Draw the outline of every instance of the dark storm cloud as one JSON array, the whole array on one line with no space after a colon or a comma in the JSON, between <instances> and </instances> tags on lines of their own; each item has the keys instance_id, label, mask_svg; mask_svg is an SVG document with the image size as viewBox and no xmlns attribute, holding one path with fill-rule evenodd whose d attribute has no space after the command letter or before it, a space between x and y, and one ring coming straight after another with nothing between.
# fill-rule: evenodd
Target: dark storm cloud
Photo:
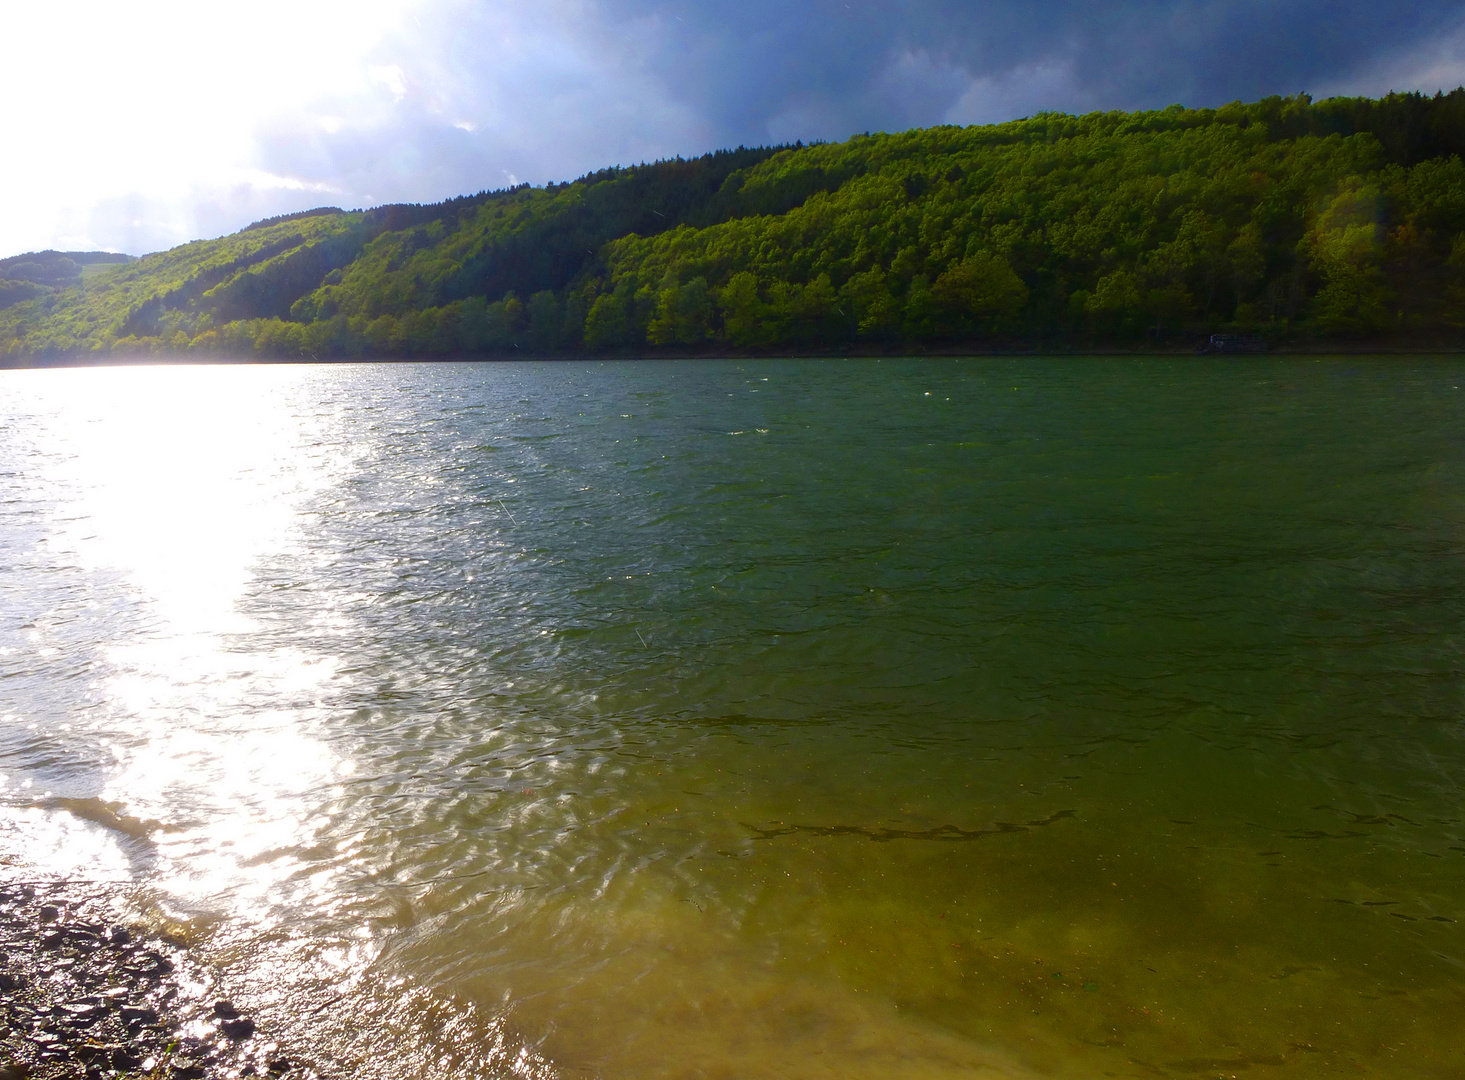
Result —
<instances>
[{"instance_id":1,"label":"dark storm cloud","mask_svg":"<svg viewBox=\"0 0 1465 1080\"><path fill-rule=\"evenodd\" d=\"M376 97L317 101L260 129L262 168L305 184L281 203L320 201L313 191L327 188L344 204L434 200L486 187L570 178L597 167L736 145L845 137L858 131L1005 120L1047 109L1073 111L1209 105L1303 91L1409 89L1412 73L1457 71L1454 53L1441 62L1441 41L1459 44L1464 17L1456 6L1432 0L1278 0L1063 0L964 2L957 0L748 0L720 5L669 0L425 0L413 28L385 42L371 60Z\"/></svg>"},{"instance_id":2,"label":"dark storm cloud","mask_svg":"<svg viewBox=\"0 0 1465 1080\"><path fill-rule=\"evenodd\" d=\"M851 133L950 123L996 122L1039 112L1211 105L1303 91L1320 94L1451 88L1465 75L1465 9L1439 0L1033 0L904 0L745 0L697 4L689 0L389 0L405 14L385 21L356 51L334 58L337 77L292 97L276 94L248 123L241 160L180 159L180 166L197 165L193 195L144 179L100 202L54 205L51 224L0 245L122 246L134 251L239 227L253 218L328 203L350 206L437 200L476 190L572 178L592 169L736 145L848 137ZM159 107L141 100L127 107L140 116Z\"/></svg>"},{"instance_id":3,"label":"dark storm cloud","mask_svg":"<svg viewBox=\"0 0 1465 1080\"><path fill-rule=\"evenodd\" d=\"M1004 120L1046 109L1074 111L1196 105L1338 87L1382 70L1457 33L1462 17L1457 7L1434 0L1400 0L1391 6L1371 0L1130 0L1126 2L905 0L745 0L731 5L671 0L425 0L414 28L386 42L375 56L375 101L347 94L278 118L258 132L262 168L306 185L281 203L310 202L323 187L348 204L437 199L481 188L568 178L597 167L734 145L845 137L857 131ZM1376 77L1357 89L1378 90Z\"/></svg>"},{"instance_id":4,"label":"dark storm cloud","mask_svg":"<svg viewBox=\"0 0 1465 1080\"><path fill-rule=\"evenodd\" d=\"M1457 28L1462 16L1458 5L1425 0L1293 0L1289 2L1174 0L1098 3L1057 0L1031 3L913 0L898 4L853 0L758 0L716 5L638 0L605 0L602 9L612 23L653 24L662 38L655 63L667 84L703 114L724 141L766 138L784 116L801 116L824 129L810 134L837 138L865 128L895 128L940 122L973 86L1006 87L1008 97L1032 106L1063 109L1154 107L1176 102L1199 106L1311 89L1345 80ZM1032 92L1021 84L1041 71L1048 81Z\"/></svg>"},{"instance_id":5,"label":"dark storm cloud","mask_svg":"<svg viewBox=\"0 0 1465 1080\"><path fill-rule=\"evenodd\" d=\"M1362 0L1133 0L1129 2L908 0L900 4L855 0L746 0L732 5L667 0L428 0L414 31L386 43L377 57L377 100L320 101L260 132L261 164L273 173L328 187L350 204L437 199L480 188L569 178L601 166L743 144L846 137L857 131L1005 120L1047 109L1077 111L1197 105L1332 88L1377 91L1381 71L1410 69L1408 58L1458 34L1462 17L1457 7L1434 0L1401 0L1391 6ZM316 197L301 191L286 198L304 203ZM318 126L324 114L339 114L331 127Z\"/></svg>"}]
</instances>

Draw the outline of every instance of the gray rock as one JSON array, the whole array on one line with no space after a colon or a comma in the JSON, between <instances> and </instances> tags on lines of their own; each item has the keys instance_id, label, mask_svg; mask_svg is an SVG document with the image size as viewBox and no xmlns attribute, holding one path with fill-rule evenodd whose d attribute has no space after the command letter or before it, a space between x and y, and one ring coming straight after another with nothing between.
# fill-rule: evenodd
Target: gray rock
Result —
<instances>
[{"instance_id":1,"label":"gray rock","mask_svg":"<svg viewBox=\"0 0 1465 1080\"><path fill-rule=\"evenodd\" d=\"M88 1002L68 1002L55 1006L55 1011L65 1019L75 1024L82 1025L90 1025L101 1019L108 1011L104 1005Z\"/></svg>"}]
</instances>

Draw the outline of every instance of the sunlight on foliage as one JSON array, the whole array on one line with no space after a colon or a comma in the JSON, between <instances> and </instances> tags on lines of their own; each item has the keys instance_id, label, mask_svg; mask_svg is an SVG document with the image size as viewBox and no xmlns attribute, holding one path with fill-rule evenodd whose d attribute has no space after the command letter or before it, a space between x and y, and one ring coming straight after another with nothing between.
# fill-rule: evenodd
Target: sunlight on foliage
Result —
<instances>
[{"instance_id":1,"label":"sunlight on foliage","mask_svg":"<svg viewBox=\"0 0 1465 1080\"><path fill-rule=\"evenodd\" d=\"M733 151L594 173L572 183L486 192L430 206L403 205L349 212L329 208L270 220L220 240L200 241L115 267L82 267L61 252L19 257L0 264L0 354L10 359L166 352L308 358L464 354L545 355L588 350L895 347L933 343L1162 343L1228 329L1287 339L1448 331L1465 297L1465 90L1445 96L1394 95L1382 100L1277 98L1218 109L1038 116L1001 125L856 136L844 143Z\"/></svg>"}]
</instances>

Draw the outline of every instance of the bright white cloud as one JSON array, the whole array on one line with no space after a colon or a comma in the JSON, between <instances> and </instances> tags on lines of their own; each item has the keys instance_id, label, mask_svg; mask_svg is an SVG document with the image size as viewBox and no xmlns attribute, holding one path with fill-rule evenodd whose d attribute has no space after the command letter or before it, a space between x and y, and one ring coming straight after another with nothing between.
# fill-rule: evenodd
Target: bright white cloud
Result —
<instances>
[{"instance_id":1,"label":"bright white cloud","mask_svg":"<svg viewBox=\"0 0 1465 1080\"><path fill-rule=\"evenodd\" d=\"M395 64L389 65L373 65L368 68L368 73L370 80L373 84L382 86L390 91L395 101L400 102L407 94L406 75L401 67Z\"/></svg>"},{"instance_id":2,"label":"bright white cloud","mask_svg":"<svg viewBox=\"0 0 1465 1080\"><path fill-rule=\"evenodd\" d=\"M259 121L259 162L269 172L331 177L360 204L385 201L429 201L506 184L511 176L537 183L566 179L603 165L708 149L713 135L692 109L676 101L675 91L651 72L655 27L605 21L596 5L585 0L500 0L492 4L463 0L437 0L398 35L375 50L369 74L376 96L347 91L322 97L305 110L282 111Z\"/></svg>"},{"instance_id":3,"label":"bright white cloud","mask_svg":"<svg viewBox=\"0 0 1465 1080\"><path fill-rule=\"evenodd\" d=\"M590 0L498 0L254 0L248 5L209 5L190 0L84 0L68 5L26 4L7 14L6 46L0 46L0 94L36 107L7 110L0 125L11 159L29 165L0 172L0 200L15 211L0 220L0 255L43 247L150 250L235 229L255 218L329 202L347 206L438 199L502 183L510 173L538 182L561 179L601 164L703 149L708 133L645 68L648 38L634 19L608 28Z\"/></svg>"},{"instance_id":4,"label":"bright white cloud","mask_svg":"<svg viewBox=\"0 0 1465 1080\"><path fill-rule=\"evenodd\" d=\"M78 0L65 4L14 4L7 9L5 43L0 49L0 90L11 105L0 122L12 165L0 174L0 197L8 208L26 208L0 220L0 251L54 244L117 243L119 233L146 236L164 244L194 236L193 202L250 203L247 191L309 191L320 179L265 175L258 161L255 132L259 119L329 93L360 92L369 87L365 58L396 34L421 0L254 0L249 4L202 4L192 0Z\"/></svg>"}]
</instances>

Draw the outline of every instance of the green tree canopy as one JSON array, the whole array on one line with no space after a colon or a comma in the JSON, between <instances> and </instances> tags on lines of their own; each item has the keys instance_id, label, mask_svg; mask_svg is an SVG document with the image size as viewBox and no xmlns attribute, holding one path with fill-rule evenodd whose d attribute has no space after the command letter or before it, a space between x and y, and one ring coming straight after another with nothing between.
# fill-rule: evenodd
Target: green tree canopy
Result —
<instances>
[{"instance_id":1,"label":"green tree canopy","mask_svg":"<svg viewBox=\"0 0 1465 1080\"><path fill-rule=\"evenodd\" d=\"M1244 331L1290 340L1384 337L1438 342L1465 324L1465 89L1448 94L1329 99L1277 98L1220 108L1040 115L1004 124L857 136L843 143L738 150L593 173L571 183L483 192L439 204L350 211L327 208L260 222L232 236L190 244L93 273L92 253L38 253L0 261L0 354L17 363L36 357L167 350L328 357L469 354L539 355L587 351L962 346L1176 343L1217 331Z\"/></svg>"}]
</instances>

